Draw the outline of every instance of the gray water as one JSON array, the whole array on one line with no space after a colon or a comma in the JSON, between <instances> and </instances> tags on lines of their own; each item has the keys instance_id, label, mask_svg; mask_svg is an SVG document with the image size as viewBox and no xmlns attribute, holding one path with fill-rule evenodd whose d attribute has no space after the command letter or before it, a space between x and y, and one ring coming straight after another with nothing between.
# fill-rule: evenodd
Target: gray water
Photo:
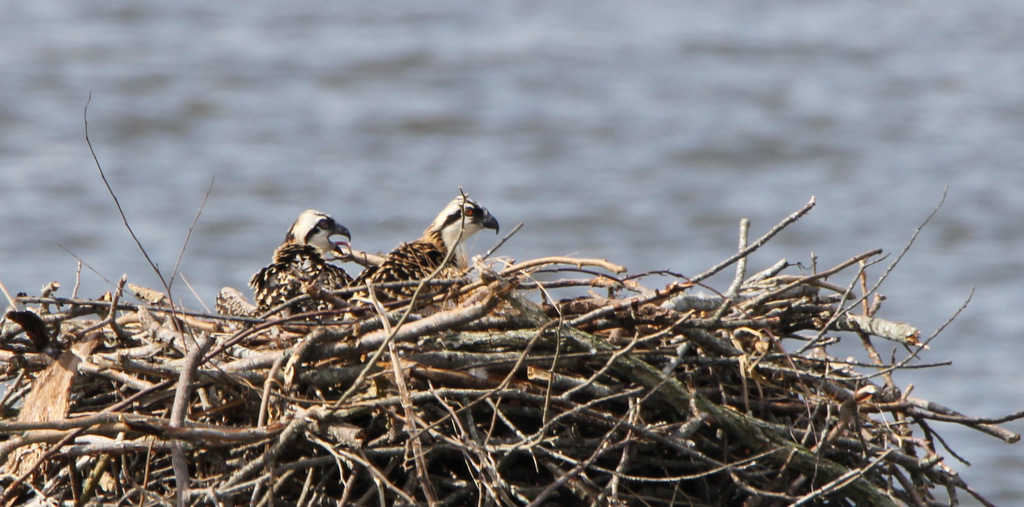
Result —
<instances>
[{"instance_id":1,"label":"gray water","mask_svg":"<svg viewBox=\"0 0 1024 507\"><path fill-rule=\"evenodd\" d=\"M207 306L222 285L241 286L265 262L299 211L313 207L330 213L353 231L355 247L378 252L417 236L460 185L492 211L506 230L520 221L526 225L500 252L518 258L568 254L608 258L637 272L665 268L693 275L727 257L735 250L738 220L749 216L756 236L815 196L817 207L752 257L752 270L784 258L828 267L876 246L895 255L949 187L947 201L884 286L883 317L914 323L930 336L976 290L966 311L922 355L922 362L954 361L952 367L904 372L897 381L915 384L914 394L977 416L997 416L1024 408L1018 370L1024 355L1016 343L1024 323L1019 308L1024 200L1024 3L1008 0L944 3L924 2L508 2L486 6L473 2L165 2L41 0L0 4L0 279L11 291L35 293L49 280L61 281L66 297L75 283L76 257L85 262L79 294L97 297L124 273L139 285L160 285L126 230L90 156L84 137L83 113L89 93L89 137L110 182L143 245L164 273L170 273L208 186L214 183L179 268ZM937 422L933 426L973 467L946 461L991 500L1004 505L1024 502L1022 447ZM185 306L202 307L178 279L174 290ZM475 250L489 248L496 238L481 234ZM729 274L710 283L726 286Z\"/></svg>"}]
</instances>

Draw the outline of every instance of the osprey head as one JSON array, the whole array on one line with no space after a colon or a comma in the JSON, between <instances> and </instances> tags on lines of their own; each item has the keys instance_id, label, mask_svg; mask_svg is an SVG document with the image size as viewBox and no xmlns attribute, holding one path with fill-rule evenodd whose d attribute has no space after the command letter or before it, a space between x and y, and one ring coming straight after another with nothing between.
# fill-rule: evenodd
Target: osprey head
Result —
<instances>
[{"instance_id":1,"label":"osprey head","mask_svg":"<svg viewBox=\"0 0 1024 507\"><path fill-rule=\"evenodd\" d=\"M485 228L492 229L498 232L499 228L498 221L491 215L489 211L467 196L460 195L454 199L445 207L426 231L427 235L434 233L438 234L449 251L462 245L464 241L477 232Z\"/></svg>"},{"instance_id":2,"label":"osprey head","mask_svg":"<svg viewBox=\"0 0 1024 507\"><path fill-rule=\"evenodd\" d=\"M346 238L351 239L348 229L335 221L332 217L324 213L311 209L302 212L286 234L285 243L303 244L315 246L323 253L339 251L339 246L346 246L349 244L343 241L333 242L330 238L335 235L340 235Z\"/></svg>"}]
</instances>

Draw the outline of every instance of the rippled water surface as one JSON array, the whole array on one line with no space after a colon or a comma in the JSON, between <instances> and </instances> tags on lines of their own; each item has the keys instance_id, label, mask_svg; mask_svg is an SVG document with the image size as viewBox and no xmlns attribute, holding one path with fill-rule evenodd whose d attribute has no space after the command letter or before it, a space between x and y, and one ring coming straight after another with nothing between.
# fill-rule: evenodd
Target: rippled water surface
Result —
<instances>
[{"instance_id":1,"label":"rippled water surface","mask_svg":"<svg viewBox=\"0 0 1024 507\"><path fill-rule=\"evenodd\" d=\"M88 99L89 138L129 219L153 260L169 273L209 185L214 184L179 268L207 305L222 285L244 286L249 275L264 264L298 212L311 206L330 213L352 230L356 247L377 251L417 236L461 184L509 227L521 221L526 225L501 251L516 258L570 253L612 259L637 272L665 267L694 275L734 252L738 219L749 216L758 235L816 195L816 209L753 256L753 270L784 258L828 267L871 248L884 247L892 260L949 186L948 200L883 287L886 317L913 322L930 335L975 291L970 304L921 357L924 362L954 360L951 368L905 372L897 380L916 385L914 393L973 415L997 416L1024 408L1018 373L1024 354L1019 344L1024 174L1024 4L1008 0L956 4L857 2L508 2L492 5L453 1L368 3L172 2L160 3L43 1L0 5L0 279L10 290L35 293L43 283L58 279L69 293L75 281L76 257L87 263L79 293L95 297L125 272L137 284L157 286L156 279L122 224L84 142L83 110ZM935 427L973 467L952 463L969 482L998 504L1024 503L1022 447L937 423ZM182 287L178 293L187 306L200 306ZM488 248L496 238L482 235L475 247Z\"/></svg>"}]
</instances>

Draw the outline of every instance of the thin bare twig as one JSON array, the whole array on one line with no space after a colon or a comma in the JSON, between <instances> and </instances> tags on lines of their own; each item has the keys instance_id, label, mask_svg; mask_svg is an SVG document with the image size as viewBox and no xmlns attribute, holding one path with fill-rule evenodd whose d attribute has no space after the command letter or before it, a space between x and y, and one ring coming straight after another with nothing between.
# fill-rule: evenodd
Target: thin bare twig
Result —
<instances>
[{"instance_id":1,"label":"thin bare twig","mask_svg":"<svg viewBox=\"0 0 1024 507\"><path fill-rule=\"evenodd\" d=\"M174 280L178 274L180 263L185 253L191 235L202 213L208 199L213 189L215 177L211 177L210 185L204 194L202 201L192 222L190 225L180 251L177 257L169 280L167 284L168 296L170 295L170 290Z\"/></svg>"},{"instance_id":2,"label":"thin bare twig","mask_svg":"<svg viewBox=\"0 0 1024 507\"><path fill-rule=\"evenodd\" d=\"M800 209L787 217L752 244L732 256L709 269L689 279L692 283L697 283L710 277L724 269L738 260L747 256L758 249L789 225L795 222L812 209L816 203L813 195L809 202Z\"/></svg>"},{"instance_id":3,"label":"thin bare twig","mask_svg":"<svg viewBox=\"0 0 1024 507\"><path fill-rule=\"evenodd\" d=\"M89 136L87 112L91 100L91 93L90 91L83 113L85 135L85 139L96 167L106 188L111 196L120 215L123 223L145 258L160 280L164 288L170 293L170 288L169 284L158 267L152 260L145 249L132 228L129 223L123 209L104 172L93 147Z\"/></svg>"}]
</instances>

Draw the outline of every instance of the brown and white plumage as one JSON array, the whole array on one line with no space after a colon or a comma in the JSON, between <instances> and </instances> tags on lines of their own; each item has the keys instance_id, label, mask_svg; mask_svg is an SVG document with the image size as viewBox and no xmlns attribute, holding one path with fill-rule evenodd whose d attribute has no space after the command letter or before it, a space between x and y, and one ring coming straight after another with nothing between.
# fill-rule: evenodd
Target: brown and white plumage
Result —
<instances>
[{"instance_id":1,"label":"brown and white plumage","mask_svg":"<svg viewBox=\"0 0 1024 507\"><path fill-rule=\"evenodd\" d=\"M448 253L455 250L449 262L438 274L436 279L454 278L461 276L468 266L468 254L465 242L475 233L486 228L498 231L499 224L489 211L471 199L460 195L451 201L440 213L419 239L401 244L388 254L380 265L367 268L351 285L356 286L367 284L376 285L384 283L420 280L427 277L441 266ZM393 290L374 290L377 297L387 300L410 296L416 288L412 287Z\"/></svg>"},{"instance_id":2,"label":"brown and white plumage","mask_svg":"<svg viewBox=\"0 0 1024 507\"><path fill-rule=\"evenodd\" d=\"M257 306L247 300L245 296L237 289L233 287L223 287L217 295L215 309L218 314L223 315L239 317L250 317L259 314Z\"/></svg>"},{"instance_id":3,"label":"brown and white plumage","mask_svg":"<svg viewBox=\"0 0 1024 507\"><path fill-rule=\"evenodd\" d=\"M325 291L342 289L353 280L343 269L327 262L324 256L329 252L338 251L339 245L331 241L331 236L340 235L350 239L349 231L329 216L316 210L305 210L298 218L288 231L284 243L275 250L272 263L252 276L249 283L253 290L258 313L264 312L306 292L303 285L308 284ZM328 302L318 299L295 303L289 309L291 313L300 313L331 308Z\"/></svg>"}]
</instances>

